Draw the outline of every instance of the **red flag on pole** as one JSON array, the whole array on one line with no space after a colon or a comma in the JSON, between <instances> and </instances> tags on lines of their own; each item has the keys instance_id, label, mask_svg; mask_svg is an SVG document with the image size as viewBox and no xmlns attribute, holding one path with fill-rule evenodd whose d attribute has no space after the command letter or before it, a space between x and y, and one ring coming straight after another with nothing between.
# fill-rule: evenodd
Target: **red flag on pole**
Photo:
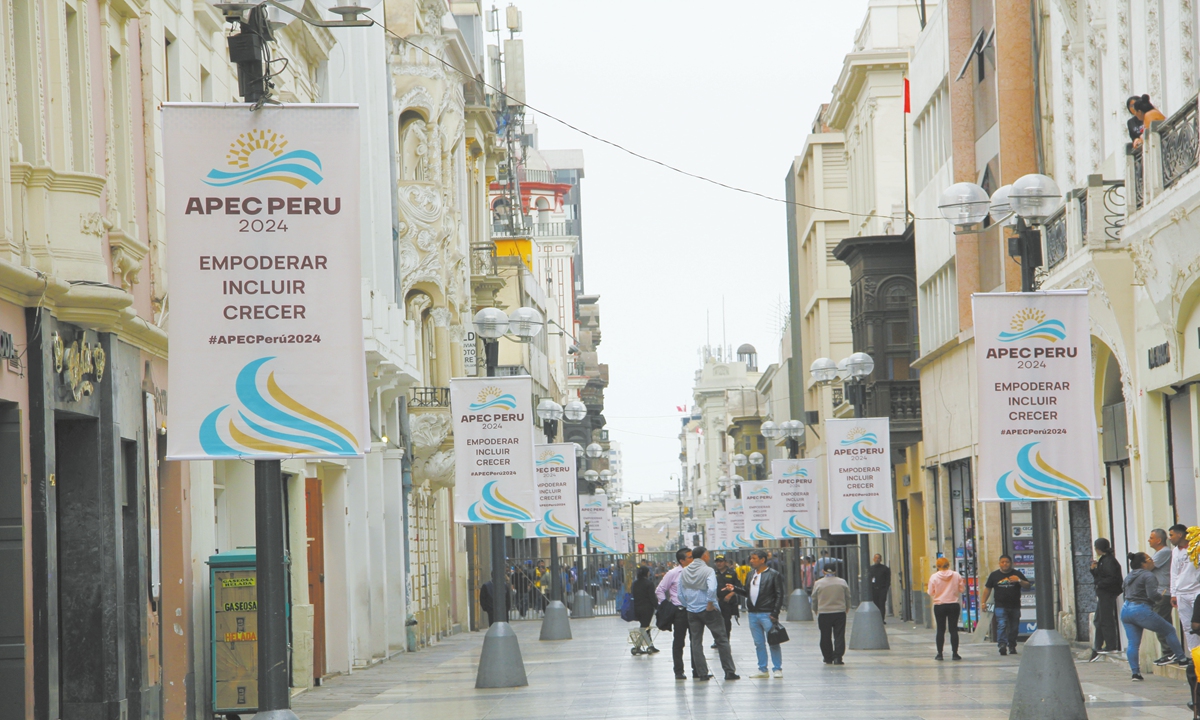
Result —
<instances>
[{"instance_id":1,"label":"red flag on pole","mask_svg":"<svg viewBox=\"0 0 1200 720\"><path fill-rule=\"evenodd\" d=\"M909 78L904 78L904 113L907 114L911 113L910 83Z\"/></svg>"}]
</instances>

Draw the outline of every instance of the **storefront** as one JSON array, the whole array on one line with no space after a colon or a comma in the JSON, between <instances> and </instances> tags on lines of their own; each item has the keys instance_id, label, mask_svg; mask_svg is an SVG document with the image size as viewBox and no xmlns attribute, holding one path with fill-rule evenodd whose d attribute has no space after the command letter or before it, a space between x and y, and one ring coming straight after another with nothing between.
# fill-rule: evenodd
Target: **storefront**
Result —
<instances>
[{"instance_id":1,"label":"storefront","mask_svg":"<svg viewBox=\"0 0 1200 720\"><path fill-rule=\"evenodd\" d=\"M27 662L29 657L28 604L29 573L28 556L29 548L24 541L24 528L29 512L28 488L22 479L28 471L29 456L27 449L28 388L22 355L26 346L23 308L0 301L0 605L4 610L0 615L0 717L24 717L28 703Z\"/></svg>"}]
</instances>

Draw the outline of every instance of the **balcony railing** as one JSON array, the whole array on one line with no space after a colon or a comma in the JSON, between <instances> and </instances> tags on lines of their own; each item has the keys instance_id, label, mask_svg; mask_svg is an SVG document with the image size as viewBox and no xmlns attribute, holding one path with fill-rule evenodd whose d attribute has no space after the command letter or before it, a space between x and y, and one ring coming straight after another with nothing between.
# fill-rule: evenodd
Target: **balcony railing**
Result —
<instances>
[{"instance_id":1,"label":"balcony railing","mask_svg":"<svg viewBox=\"0 0 1200 720\"><path fill-rule=\"evenodd\" d=\"M844 389L841 387L832 388L832 403L835 408L841 406L845 401Z\"/></svg>"},{"instance_id":2,"label":"balcony railing","mask_svg":"<svg viewBox=\"0 0 1200 720\"><path fill-rule=\"evenodd\" d=\"M586 365L584 361L580 359L576 359L574 360L569 360L567 364L567 371L569 376L578 377L586 375Z\"/></svg>"},{"instance_id":3,"label":"balcony railing","mask_svg":"<svg viewBox=\"0 0 1200 720\"><path fill-rule=\"evenodd\" d=\"M1134 184L1134 206L1135 210L1139 210L1143 207L1144 201L1144 160L1142 146L1132 150L1132 156Z\"/></svg>"},{"instance_id":4,"label":"balcony railing","mask_svg":"<svg viewBox=\"0 0 1200 720\"><path fill-rule=\"evenodd\" d=\"M1193 98L1188 104L1158 126L1161 151L1161 170L1164 189L1171 187L1181 178L1197 166L1200 134L1197 124L1199 116L1196 99Z\"/></svg>"},{"instance_id":5,"label":"balcony railing","mask_svg":"<svg viewBox=\"0 0 1200 720\"><path fill-rule=\"evenodd\" d=\"M471 244L471 274L474 276L493 276L497 274L497 270L495 246L492 242Z\"/></svg>"},{"instance_id":6,"label":"balcony railing","mask_svg":"<svg viewBox=\"0 0 1200 720\"><path fill-rule=\"evenodd\" d=\"M865 403L868 416L875 417L886 416L895 421L912 421L921 419L920 380L880 380L869 385L866 389Z\"/></svg>"},{"instance_id":7,"label":"balcony railing","mask_svg":"<svg viewBox=\"0 0 1200 720\"><path fill-rule=\"evenodd\" d=\"M493 222L493 237L568 237L578 235L576 220L571 220L531 224L527 223L515 230L509 226L507 220L496 217Z\"/></svg>"},{"instance_id":8,"label":"balcony railing","mask_svg":"<svg viewBox=\"0 0 1200 720\"><path fill-rule=\"evenodd\" d=\"M520 183L537 183L554 184L558 182L553 170L537 170L521 168L518 171L518 178Z\"/></svg>"},{"instance_id":9,"label":"balcony railing","mask_svg":"<svg viewBox=\"0 0 1200 720\"><path fill-rule=\"evenodd\" d=\"M1119 181L1104 181L1104 191L1102 197L1102 213L1104 237L1105 241L1119 242L1121 238L1121 231L1125 223L1127 211L1126 207L1125 182Z\"/></svg>"},{"instance_id":10,"label":"balcony railing","mask_svg":"<svg viewBox=\"0 0 1200 720\"><path fill-rule=\"evenodd\" d=\"M495 377L508 377L530 375L532 374L522 365L500 365L496 367Z\"/></svg>"},{"instance_id":11,"label":"balcony railing","mask_svg":"<svg viewBox=\"0 0 1200 720\"><path fill-rule=\"evenodd\" d=\"M1060 209L1046 221L1043 230L1045 238L1046 256L1046 268L1053 268L1063 261L1067 255L1066 214L1067 205Z\"/></svg>"},{"instance_id":12,"label":"balcony railing","mask_svg":"<svg viewBox=\"0 0 1200 720\"><path fill-rule=\"evenodd\" d=\"M443 387L416 387L411 390L409 402L409 407L416 408L438 408L450 406L450 392L449 388Z\"/></svg>"}]
</instances>

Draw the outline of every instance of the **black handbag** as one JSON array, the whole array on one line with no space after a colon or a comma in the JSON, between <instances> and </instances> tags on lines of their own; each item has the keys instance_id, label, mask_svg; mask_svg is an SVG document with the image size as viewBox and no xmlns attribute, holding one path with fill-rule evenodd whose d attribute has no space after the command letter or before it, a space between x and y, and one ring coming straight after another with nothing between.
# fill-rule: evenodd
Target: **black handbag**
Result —
<instances>
[{"instance_id":1,"label":"black handbag","mask_svg":"<svg viewBox=\"0 0 1200 720\"><path fill-rule=\"evenodd\" d=\"M655 625L661 631L668 631L672 629L674 622L677 609L675 605L671 603L670 598L660 603L656 611Z\"/></svg>"},{"instance_id":2,"label":"black handbag","mask_svg":"<svg viewBox=\"0 0 1200 720\"><path fill-rule=\"evenodd\" d=\"M767 633L767 643L771 646L777 646L788 641L790 639L785 627L775 622Z\"/></svg>"}]
</instances>

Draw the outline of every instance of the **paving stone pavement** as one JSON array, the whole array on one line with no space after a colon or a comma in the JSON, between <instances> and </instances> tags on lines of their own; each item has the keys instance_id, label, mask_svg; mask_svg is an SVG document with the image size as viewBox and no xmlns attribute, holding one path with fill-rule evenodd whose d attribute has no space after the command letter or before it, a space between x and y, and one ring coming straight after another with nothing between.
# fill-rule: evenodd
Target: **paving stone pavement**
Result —
<instances>
[{"instance_id":1,"label":"paving stone pavement","mask_svg":"<svg viewBox=\"0 0 1200 720\"><path fill-rule=\"evenodd\" d=\"M483 633L460 634L417 653L403 654L365 670L332 679L293 698L293 709L302 720L487 720L559 718L578 720L613 718L729 719L836 718L875 720L1004 720L1008 715L1020 657L1000 657L992 644L963 644L961 662L935 662L932 631L893 620L887 625L891 651L848 651L844 667L825 666L821 661L815 623L786 623L792 640L784 646L784 679L750 680L757 662L747 625L734 625L732 645L741 681L723 681L715 650L705 649L718 677L708 682L674 680L668 635L656 642L664 652L636 658L629 653L628 625L615 617L572 620L573 641L538 642L540 620L513 623L519 636L529 687L478 691L473 687ZM1189 720L1187 683L1148 674L1144 682L1133 683L1124 659L1077 664L1091 720L1163 719Z\"/></svg>"}]
</instances>

